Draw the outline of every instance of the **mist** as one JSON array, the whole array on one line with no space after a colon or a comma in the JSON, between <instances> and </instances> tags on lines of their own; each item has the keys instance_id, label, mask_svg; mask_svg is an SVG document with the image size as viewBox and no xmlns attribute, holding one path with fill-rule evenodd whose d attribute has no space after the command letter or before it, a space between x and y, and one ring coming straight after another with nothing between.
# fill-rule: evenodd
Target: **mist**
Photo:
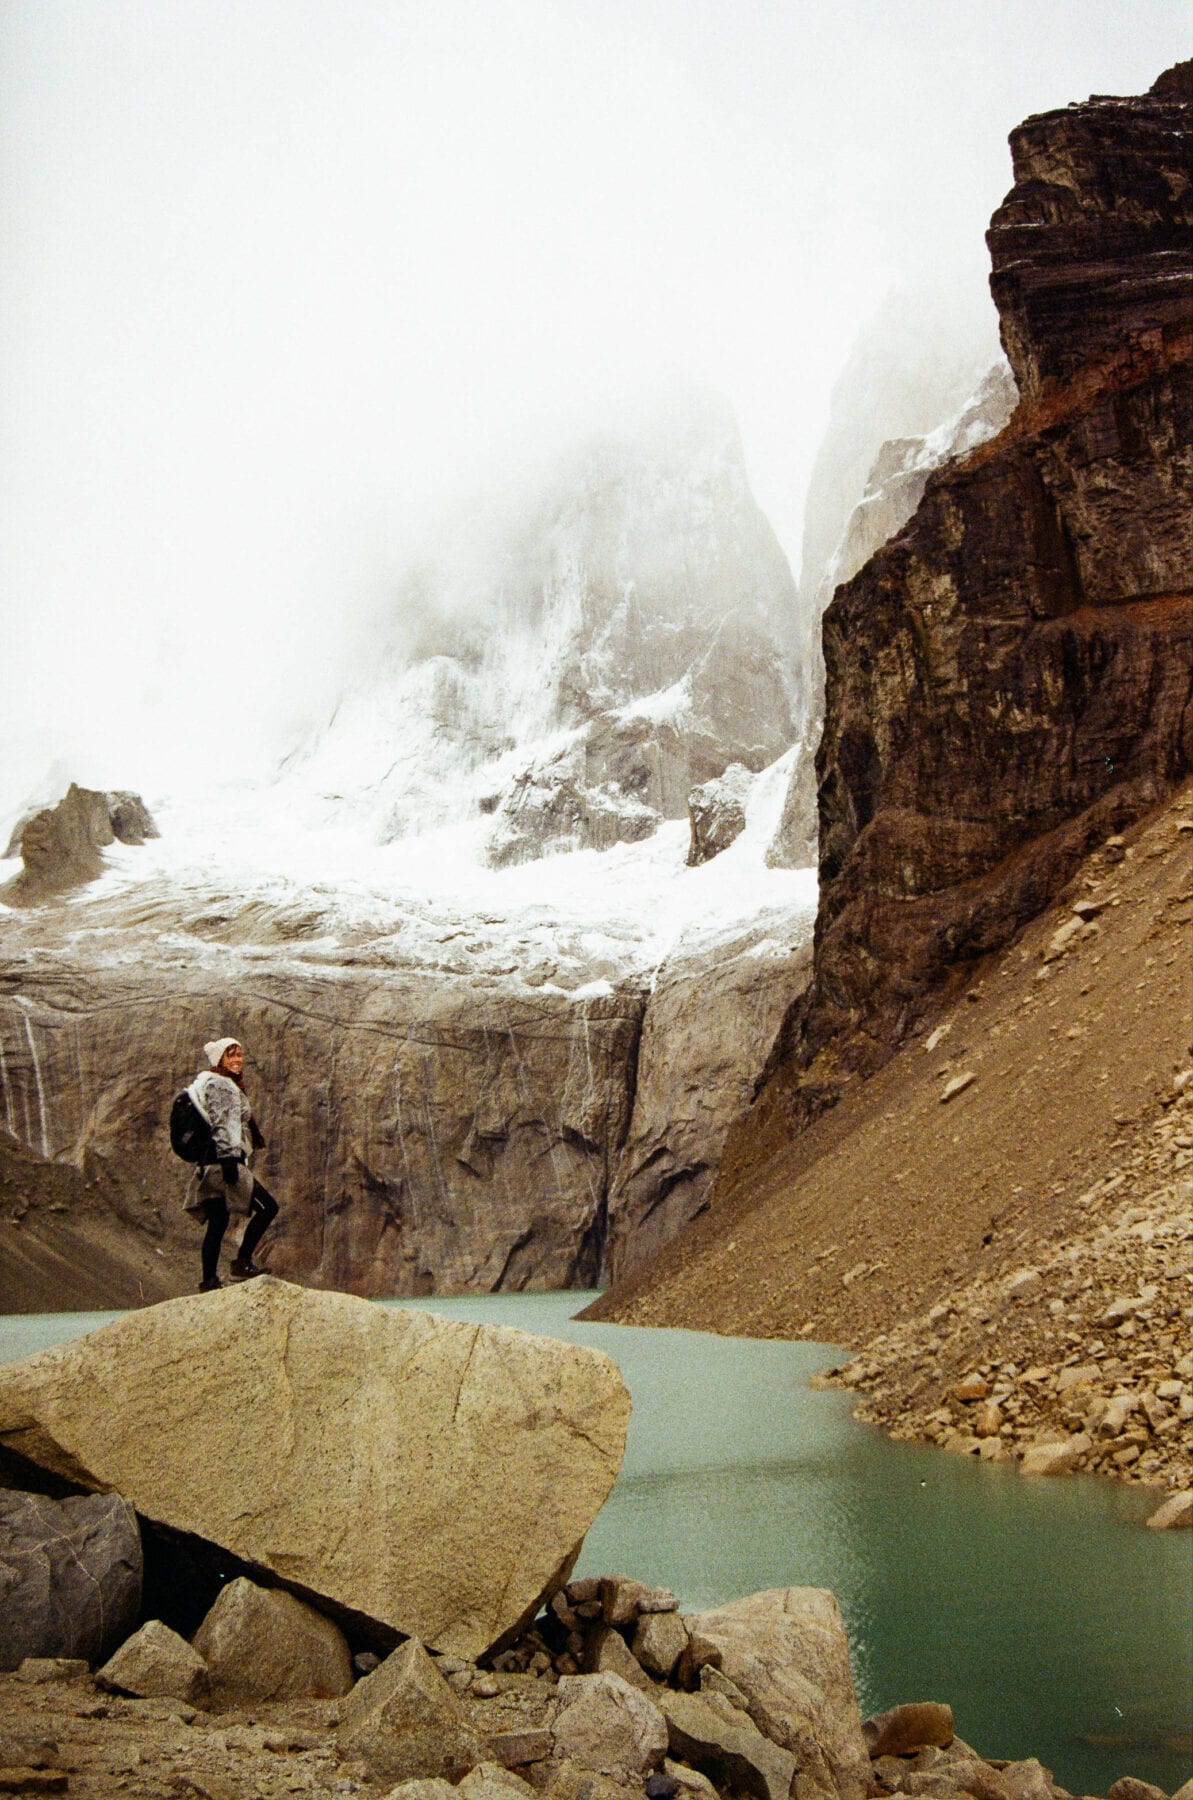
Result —
<instances>
[{"instance_id":1,"label":"mist","mask_svg":"<svg viewBox=\"0 0 1193 1800\"><path fill-rule=\"evenodd\" d=\"M859 332L894 288L928 293L961 339L998 348L982 231L1012 179L1005 135L1022 117L1100 92L1137 93L1189 49L1185 0L1018 0L782 5L761 0L409 0L408 4L30 0L0 13L1 275L0 569L6 715L0 730L0 809L70 780L155 789L267 765L317 720L353 675L438 522L537 468L604 417L674 383L714 389L735 407L754 490L797 570L805 491L837 376Z\"/></svg>"}]
</instances>

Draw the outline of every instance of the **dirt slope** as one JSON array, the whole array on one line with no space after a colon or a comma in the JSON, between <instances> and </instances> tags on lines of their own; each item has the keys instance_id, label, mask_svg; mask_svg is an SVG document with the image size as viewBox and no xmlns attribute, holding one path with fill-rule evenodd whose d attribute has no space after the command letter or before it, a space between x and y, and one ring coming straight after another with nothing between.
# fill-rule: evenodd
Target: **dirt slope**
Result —
<instances>
[{"instance_id":1,"label":"dirt slope","mask_svg":"<svg viewBox=\"0 0 1193 1800\"><path fill-rule=\"evenodd\" d=\"M977 1328L989 1362L1080 1363L1107 1334L1098 1306L1162 1271L1154 1315L1114 1345L1124 1375L1150 1379L1191 1350L1188 1253L1193 1227L1193 782L1186 782L1168 803L1087 859L1061 898L998 957L978 966L966 995L933 1020L889 1064L778 1154L739 1168L735 1184L636 1280L611 1290L589 1310L588 1317L764 1336L804 1336L863 1348L873 1376L889 1366L891 1390L876 1414L925 1434L956 1376L970 1371L978 1344L965 1337L950 1356L928 1310L982 1292ZM1078 1309L1043 1279L1032 1305L1006 1297L1007 1279L1110 1226L1116 1254L1092 1255L1086 1303ZM1168 1437L1187 1454L1190 1428L1186 1421ZM1154 1218L1160 1231L1151 1243L1132 1229ZM1168 1452L1144 1474L1176 1471ZM949 1085L964 1075L973 1079L946 1101ZM919 1382L918 1403L908 1411L906 1388Z\"/></svg>"},{"instance_id":2,"label":"dirt slope","mask_svg":"<svg viewBox=\"0 0 1193 1800\"><path fill-rule=\"evenodd\" d=\"M192 1290L198 1281L200 1232L195 1229L193 1253L188 1259L164 1232L161 1207L146 1195L131 1199L119 1179L92 1161L85 1173L71 1164L46 1162L34 1155L0 1129L0 1314L136 1307ZM165 1204L178 1206L173 1194Z\"/></svg>"}]
</instances>

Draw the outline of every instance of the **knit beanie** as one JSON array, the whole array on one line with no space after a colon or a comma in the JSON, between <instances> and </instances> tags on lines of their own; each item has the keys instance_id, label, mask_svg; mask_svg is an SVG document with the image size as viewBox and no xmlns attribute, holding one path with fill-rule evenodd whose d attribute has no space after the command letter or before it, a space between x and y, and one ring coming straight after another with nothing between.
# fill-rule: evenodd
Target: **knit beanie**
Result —
<instances>
[{"instance_id":1,"label":"knit beanie","mask_svg":"<svg viewBox=\"0 0 1193 1800\"><path fill-rule=\"evenodd\" d=\"M216 1068L229 1048L235 1045L243 1048L239 1040L233 1037L225 1037L206 1043L203 1047L211 1068Z\"/></svg>"}]
</instances>

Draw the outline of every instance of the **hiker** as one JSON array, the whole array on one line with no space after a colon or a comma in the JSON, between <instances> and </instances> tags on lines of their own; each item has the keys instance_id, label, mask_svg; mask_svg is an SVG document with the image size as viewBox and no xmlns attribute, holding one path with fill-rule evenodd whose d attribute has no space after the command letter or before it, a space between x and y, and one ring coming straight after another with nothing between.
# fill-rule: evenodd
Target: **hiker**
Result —
<instances>
[{"instance_id":1,"label":"hiker","mask_svg":"<svg viewBox=\"0 0 1193 1800\"><path fill-rule=\"evenodd\" d=\"M279 1211L276 1200L250 1172L249 1158L264 1142L243 1089L244 1049L238 1040L226 1036L203 1045L209 1067L199 1073L187 1091L211 1132L209 1159L200 1162L195 1183L183 1205L207 1224L202 1249L202 1277L199 1292L221 1289L218 1267L220 1251L231 1211L246 1214L248 1220L229 1272L233 1280L245 1280L266 1272L251 1260L256 1247Z\"/></svg>"}]
</instances>

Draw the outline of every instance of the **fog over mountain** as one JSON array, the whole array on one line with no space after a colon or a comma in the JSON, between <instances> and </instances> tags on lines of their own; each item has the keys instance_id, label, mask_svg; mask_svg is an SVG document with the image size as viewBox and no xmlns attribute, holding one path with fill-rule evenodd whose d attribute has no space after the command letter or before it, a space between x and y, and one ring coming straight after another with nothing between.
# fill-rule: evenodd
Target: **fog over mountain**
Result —
<instances>
[{"instance_id":1,"label":"fog over mountain","mask_svg":"<svg viewBox=\"0 0 1193 1800\"><path fill-rule=\"evenodd\" d=\"M0 730L0 807L10 818L34 790L60 794L67 779L177 793L238 767L262 772L318 734L385 644L433 640L444 599L417 587L449 533L457 561L484 558L485 537L462 547L460 521L510 516L597 431L676 387L722 396L739 423L749 484L797 573L805 494L840 370L892 291L932 298L922 317L944 363L981 365L997 348L979 228L1010 182L1004 137L1023 115L1091 91L1134 92L1187 48L1187 12L1179 0L1061 0L1045 9L1017 0L973 10L925 0L892 9L665 0L344 5L248 0L233 9L41 0L7 7L0 21L2 399L0 565L6 718Z\"/></svg>"}]
</instances>

